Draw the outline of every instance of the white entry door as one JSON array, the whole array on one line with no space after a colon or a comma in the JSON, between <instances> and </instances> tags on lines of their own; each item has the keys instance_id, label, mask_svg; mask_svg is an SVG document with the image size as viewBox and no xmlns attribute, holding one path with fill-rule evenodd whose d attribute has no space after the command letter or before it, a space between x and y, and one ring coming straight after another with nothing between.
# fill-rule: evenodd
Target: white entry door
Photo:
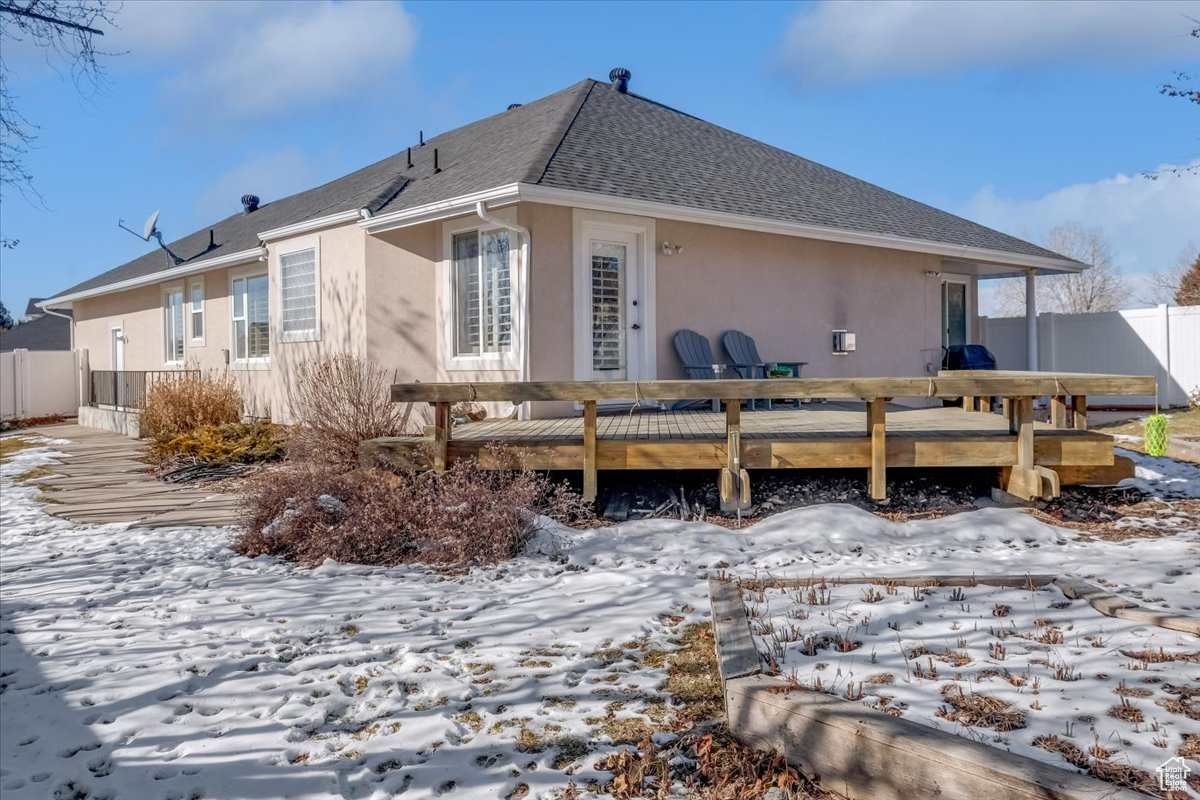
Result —
<instances>
[{"instance_id":1,"label":"white entry door","mask_svg":"<svg viewBox=\"0 0 1200 800\"><path fill-rule=\"evenodd\" d=\"M590 318L590 379L595 380L640 380L646 378L642 361L645 299L640 296L641 279L637 235L616 230L591 229L584 241L587 270L588 301L585 312Z\"/></svg>"},{"instance_id":2,"label":"white entry door","mask_svg":"<svg viewBox=\"0 0 1200 800\"><path fill-rule=\"evenodd\" d=\"M116 372L124 371L124 339L122 327L111 327L110 332L111 369ZM126 404L124 375L114 375L112 383L113 402L115 406L122 407Z\"/></svg>"}]
</instances>

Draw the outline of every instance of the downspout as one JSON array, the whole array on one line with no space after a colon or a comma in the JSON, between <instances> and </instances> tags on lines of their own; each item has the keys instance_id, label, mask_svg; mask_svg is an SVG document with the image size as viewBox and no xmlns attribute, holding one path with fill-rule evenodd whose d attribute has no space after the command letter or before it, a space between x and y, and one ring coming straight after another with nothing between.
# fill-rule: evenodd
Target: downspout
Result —
<instances>
[{"instance_id":1,"label":"downspout","mask_svg":"<svg viewBox=\"0 0 1200 800\"><path fill-rule=\"evenodd\" d=\"M516 232L521 238L521 248L518 269L517 317L520 322L518 347L517 351L518 363L518 379L523 382L529 380L529 371L528 296L531 235L527 228L492 215L487 209L484 201L477 201L475 211L477 216L486 223L498 226ZM527 417L527 403L521 403L517 410L519 420Z\"/></svg>"},{"instance_id":2,"label":"downspout","mask_svg":"<svg viewBox=\"0 0 1200 800\"><path fill-rule=\"evenodd\" d=\"M70 344L70 349L74 352L75 346L75 326L73 316L55 311L49 308L39 306L44 313L69 320Z\"/></svg>"}]
</instances>

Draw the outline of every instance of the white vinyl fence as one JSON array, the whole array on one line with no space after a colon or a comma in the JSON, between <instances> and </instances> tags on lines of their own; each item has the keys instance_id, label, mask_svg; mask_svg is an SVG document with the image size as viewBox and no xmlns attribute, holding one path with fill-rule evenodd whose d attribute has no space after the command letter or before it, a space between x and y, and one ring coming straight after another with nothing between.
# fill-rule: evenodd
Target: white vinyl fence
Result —
<instances>
[{"instance_id":1,"label":"white vinyl fence","mask_svg":"<svg viewBox=\"0 0 1200 800\"><path fill-rule=\"evenodd\" d=\"M60 414L75 414L79 408L75 354L70 351L33 351L18 349L0 354L0 419L26 418Z\"/></svg>"},{"instance_id":2,"label":"white vinyl fence","mask_svg":"<svg viewBox=\"0 0 1200 800\"><path fill-rule=\"evenodd\" d=\"M1189 393L1200 386L1200 306L1171 307L1163 305L1154 308L1083 314L1038 314L1038 366L1041 371L1098 373L1155 376L1158 380L1158 403L1164 407L1187 405ZM1025 318L984 318L980 319L980 342L994 353L999 369L1027 370ZM1091 405L1154 405L1155 397L1106 397L1088 398Z\"/></svg>"}]
</instances>

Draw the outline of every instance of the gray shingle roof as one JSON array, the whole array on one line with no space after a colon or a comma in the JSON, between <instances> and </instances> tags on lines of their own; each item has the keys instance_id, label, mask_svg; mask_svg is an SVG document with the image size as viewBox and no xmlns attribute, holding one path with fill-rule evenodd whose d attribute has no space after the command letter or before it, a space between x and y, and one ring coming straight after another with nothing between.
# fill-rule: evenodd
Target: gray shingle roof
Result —
<instances>
[{"instance_id":1,"label":"gray shingle roof","mask_svg":"<svg viewBox=\"0 0 1200 800\"><path fill-rule=\"evenodd\" d=\"M412 168L404 151L323 185L264 205L251 214L238 214L170 243L171 249L186 260L201 260L253 248L259 244L257 233L343 211L367 208L374 214L411 208L517 182L637 199L705 210L1042 257L1064 259L1061 255L910 199L639 96L615 92L609 84L585 80L552 95L431 138L424 147L412 147ZM150 275L173 266L158 249L61 292L60 296ZM438 148L441 172L433 173L433 148Z\"/></svg>"},{"instance_id":2,"label":"gray shingle roof","mask_svg":"<svg viewBox=\"0 0 1200 800\"><path fill-rule=\"evenodd\" d=\"M55 350L70 350L70 320L61 317L46 314L15 326L7 331L0 332L0 352L7 352L17 349L27 349L32 351Z\"/></svg>"}]
</instances>

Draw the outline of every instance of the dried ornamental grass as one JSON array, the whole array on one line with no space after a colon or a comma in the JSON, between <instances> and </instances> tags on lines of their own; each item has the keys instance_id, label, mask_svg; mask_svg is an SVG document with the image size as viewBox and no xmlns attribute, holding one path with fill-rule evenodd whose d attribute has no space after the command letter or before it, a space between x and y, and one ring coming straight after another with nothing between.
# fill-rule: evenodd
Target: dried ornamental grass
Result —
<instances>
[{"instance_id":1,"label":"dried ornamental grass","mask_svg":"<svg viewBox=\"0 0 1200 800\"><path fill-rule=\"evenodd\" d=\"M177 375L169 375L156 381L147 387L146 404L140 418L141 434L158 440L165 440L204 426L217 426L239 422L242 415L242 396L235 380L230 374L211 371L207 373L181 372Z\"/></svg>"}]
</instances>

